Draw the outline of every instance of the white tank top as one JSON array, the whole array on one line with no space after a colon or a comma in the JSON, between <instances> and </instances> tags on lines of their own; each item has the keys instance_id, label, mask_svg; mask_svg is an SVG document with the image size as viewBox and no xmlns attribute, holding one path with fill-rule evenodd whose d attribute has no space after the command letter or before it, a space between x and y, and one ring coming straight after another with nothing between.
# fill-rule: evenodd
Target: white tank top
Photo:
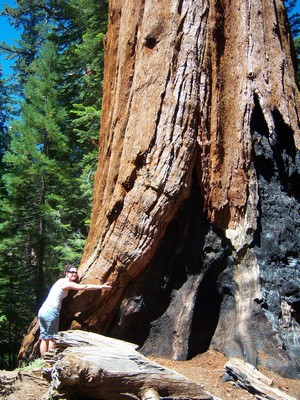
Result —
<instances>
[{"instance_id":1,"label":"white tank top","mask_svg":"<svg viewBox=\"0 0 300 400\"><path fill-rule=\"evenodd\" d=\"M57 281L52 287L44 303L43 302L43 307L53 307L60 311L62 303L62 301L68 294L68 290L63 290L62 288L63 286L66 282L65 278L62 278Z\"/></svg>"}]
</instances>

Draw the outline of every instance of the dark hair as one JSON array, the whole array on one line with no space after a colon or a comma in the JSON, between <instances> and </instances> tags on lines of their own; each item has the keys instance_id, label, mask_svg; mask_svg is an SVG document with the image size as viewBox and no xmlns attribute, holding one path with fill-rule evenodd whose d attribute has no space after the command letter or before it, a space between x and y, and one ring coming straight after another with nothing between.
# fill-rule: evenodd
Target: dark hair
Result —
<instances>
[{"instance_id":1,"label":"dark hair","mask_svg":"<svg viewBox=\"0 0 300 400\"><path fill-rule=\"evenodd\" d=\"M72 268L75 268L77 271L77 269L74 265L70 264L67 264L65 267L65 273L69 272Z\"/></svg>"}]
</instances>

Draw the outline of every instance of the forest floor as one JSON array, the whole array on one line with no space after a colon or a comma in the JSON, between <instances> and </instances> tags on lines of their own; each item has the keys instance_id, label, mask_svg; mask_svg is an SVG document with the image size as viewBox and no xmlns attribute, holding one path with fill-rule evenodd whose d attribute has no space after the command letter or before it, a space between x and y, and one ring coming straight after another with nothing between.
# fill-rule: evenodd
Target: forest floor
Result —
<instances>
[{"instance_id":1,"label":"forest floor","mask_svg":"<svg viewBox=\"0 0 300 400\"><path fill-rule=\"evenodd\" d=\"M224 365L229 359L217 351L209 350L204 353L199 355L188 361L176 361L159 358L152 358L152 360L164 366L164 367L172 369L192 380L203 385L205 390L211 394L223 400L257 400L256 396L241 388L235 386L233 382L224 382L223 380L225 372ZM273 380L274 386L295 399L300 400L300 380L296 380L283 378L273 372L262 369L259 371L269 378Z\"/></svg>"},{"instance_id":2,"label":"forest floor","mask_svg":"<svg viewBox=\"0 0 300 400\"><path fill-rule=\"evenodd\" d=\"M153 357L148 358L170 369L177 371L191 380L201 384L207 392L222 400L256 400L257 397L242 389L234 386L233 382L223 382L224 372L224 364L229 360L218 352L210 350L188 361L176 361ZM41 369L17 372L15 371L0 371L0 399L7 400L42 400L47 392L48 382L43 378ZM300 400L300 380L295 380L283 378L269 371L261 370L262 373L274 381L274 386L298 400ZM7 389L7 385L3 386L4 380L15 379L10 392ZM18 373L18 379L15 378Z\"/></svg>"}]
</instances>

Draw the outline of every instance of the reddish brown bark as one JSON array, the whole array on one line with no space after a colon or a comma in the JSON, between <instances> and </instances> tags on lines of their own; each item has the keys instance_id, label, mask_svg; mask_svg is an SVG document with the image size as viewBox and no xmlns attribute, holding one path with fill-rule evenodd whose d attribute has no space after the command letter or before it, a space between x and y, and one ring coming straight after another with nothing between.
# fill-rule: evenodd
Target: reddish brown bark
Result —
<instances>
[{"instance_id":1,"label":"reddish brown bark","mask_svg":"<svg viewBox=\"0 0 300 400\"><path fill-rule=\"evenodd\" d=\"M235 1L149 1L123 2L115 0L110 2L109 19L109 31L107 36L103 107L100 138L99 165L95 183L92 222L82 263L82 274L92 279L97 274L114 281L120 299L127 284L145 268L157 250L168 224L173 218L183 200L189 196L192 170L196 168L199 183L204 197L204 212L210 221L225 230L232 227L229 236L242 235L240 246L251 236L256 227L257 194L255 188L256 180L251 157L251 118L257 97L269 129L270 140L276 140L273 111L278 110L287 125L293 129L297 145L299 145L298 111L299 95L295 81L295 73L290 54L291 42L281 1L262 0L257 2ZM118 302L112 301L108 307L114 309Z\"/></svg>"},{"instance_id":2,"label":"reddish brown bark","mask_svg":"<svg viewBox=\"0 0 300 400\"><path fill-rule=\"evenodd\" d=\"M216 327L212 322L204 344L211 343L218 349L241 355L256 364L259 348L276 357L280 343L275 329L260 306L273 278L267 278L261 247L268 253L269 245L263 243L262 208L268 209L259 191L260 161L260 146L271 154L268 160L276 159L270 173L277 177L278 162L288 153L292 169L296 163L295 153L299 150L299 97L291 51L292 44L281 0L234 1L226 0L141 0L131 1L111 0L109 8L109 28L106 41L104 91L98 169L95 180L92 222L80 269L81 281L95 281L97 276L114 284L113 294L98 296L94 293L82 293L73 299L63 320L68 327L125 335L133 326L122 329L124 322L137 315L148 327L142 335L147 352L154 348L160 353L163 340L169 338L169 355L179 359L189 356L193 328L197 312L206 307L216 314ZM174 285L162 298L163 310L158 304L146 315L136 310L147 306L147 291L150 285L153 291L164 286L164 281ZM178 242L170 244L171 230L184 209L187 215L190 201L196 214L178 226ZM296 172L286 173L282 166L288 181L287 198L292 203L296 189ZM210 299L221 303L212 310L204 289L207 280L215 291ZM187 244L193 243L192 254L198 260L193 269L187 261ZM282 256L282 260L297 256L292 250ZM287 150L282 146L277 150L277 142L290 143ZM199 238L191 229L194 223L198 228ZM264 336L275 337L271 346ZM212 256L220 251L220 262ZM276 186L265 189L275 194ZM225 270L228 281L220 279ZM280 353L281 360L290 356ZM262 275L267 282L263 288Z\"/></svg>"}]
</instances>

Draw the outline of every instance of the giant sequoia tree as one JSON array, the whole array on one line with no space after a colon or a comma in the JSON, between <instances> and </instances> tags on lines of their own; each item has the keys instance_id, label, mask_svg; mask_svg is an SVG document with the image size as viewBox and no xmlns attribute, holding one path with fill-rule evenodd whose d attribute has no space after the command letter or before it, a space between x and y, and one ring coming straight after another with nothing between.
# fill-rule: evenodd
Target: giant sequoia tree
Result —
<instances>
[{"instance_id":1,"label":"giant sequoia tree","mask_svg":"<svg viewBox=\"0 0 300 400\"><path fill-rule=\"evenodd\" d=\"M65 326L101 332L140 344L144 354L155 353L182 360L210 348L215 348L230 356L241 356L253 364L263 364L289 376L299 377L300 281L298 262L300 242L298 232L300 224L299 207L299 93L295 80L295 64L291 56L292 43L282 0L232 0L141 0L131 1L111 0L109 10L109 29L107 37L103 108L98 169L95 181L92 222L80 270L81 281L94 281L98 275L113 282L113 294L80 293L73 298L64 317Z\"/></svg>"}]
</instances>

